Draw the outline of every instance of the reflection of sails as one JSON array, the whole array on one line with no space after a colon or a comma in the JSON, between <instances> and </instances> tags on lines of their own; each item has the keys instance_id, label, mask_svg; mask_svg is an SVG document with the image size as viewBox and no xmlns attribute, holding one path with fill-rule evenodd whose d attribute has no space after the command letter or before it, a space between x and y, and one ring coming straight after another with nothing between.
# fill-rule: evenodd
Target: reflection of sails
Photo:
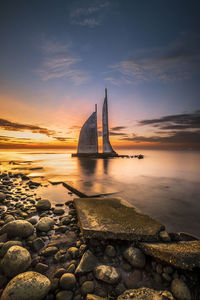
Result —
<instances>
[{"instance_id":1,"label":"reflection of sails","mask_svg":"<svg viewBox=\"0 0 200 300\"><path fill-rule=\"evenodd\" d=\"M103 164L104 174L108 174L108 166L110 161L108 160L110 159L103 159Z\"/></svg>"},{"instance_id":2,"label":"reflection of sails","mask_svg":"<svg viewBox=\"0 0 200 300\"><path fill-rule=\"evenodd\" d=\"M92 113L92 114L87 120L82 127L80 133L78 147L78 154L85 154L98 153L98 144L97 125L97 107L95 104L95 112Z\"/></svg>"},{"instance_id":3,"label":"reflection of sails","mask_svg":"<svg viewBox=\"0 0 200 300\"><path fill-rule=\"evenodd\" d=\"M95 171L96 171L96 167L97 161L96 159L78 158L78 165L80 169L81 173L83 173L85 175L94 175Z\"/></svg>"}]
</instances>

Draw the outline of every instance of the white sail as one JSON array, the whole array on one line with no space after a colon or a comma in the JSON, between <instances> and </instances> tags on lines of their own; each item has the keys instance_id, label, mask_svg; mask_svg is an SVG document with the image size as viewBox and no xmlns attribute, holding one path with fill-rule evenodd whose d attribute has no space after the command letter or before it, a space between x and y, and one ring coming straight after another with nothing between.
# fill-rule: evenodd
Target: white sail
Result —
<instances>
[{"instance_id":1,"label":"white sail","mask_svg":"<svg viewBox=\"0 0 200 300\"><path fill-rule=\"evenodd\" d=\"M105 89L105 95L103 107L102 114L102 120L103 138L103 153L113 154L117 153L112 149L112 147L109 140L109 136L108 119L108 112L107 95L107 89Z\"/></svg>"},{"instance_id":2,"label":"white sail","mask_svg":"<svg viewBox=\"0 0 200 300\"><path fill-rule=\"evenodd\" d=\"M78 145L78 149L77 153L80 154L90 154L92 153L97 154L98 152L98 143L97 124L97 113L96 104L95 106L95 110L87 120L82 127L80 132Z\"/></svg>"}]
</instances>

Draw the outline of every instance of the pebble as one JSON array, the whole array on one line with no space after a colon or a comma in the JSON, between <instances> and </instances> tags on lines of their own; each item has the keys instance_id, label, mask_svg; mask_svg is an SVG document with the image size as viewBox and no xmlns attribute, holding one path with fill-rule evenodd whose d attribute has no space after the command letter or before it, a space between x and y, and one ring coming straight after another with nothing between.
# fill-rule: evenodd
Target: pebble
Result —
<instances>
[{"instance_id":1,"label":"pebble","mask_svg":"<svg viewBox=\"0 0 200 300\"><path fill-rule=\"evenodd\" d=\"M45 274L47 271L49 267L48 265L42 263L38 263L35 267L35 271L40 273Z\"/></svg>"},{"instance_id":2,"label":"pebble","mask_svg":"<svg viewBox=\"0 0 200 300\"><path fill-rule=\"evenodd\" d=\"M134 247L130 247L126 249L123 254L124 258L133 266L137 268L144 268L146 262L146 258L145 256L140 249Z\"/></svg>"},{"instance_id":3,"label":"pebble","mask_svg":"<svg viewBox=\"0 0 200 300\"><path fill-rule=\"evenodd\" d=\"M83 296L87 296L86 295L94 292L94 285L93 281L86 281L82 284L81 289L81 293Z\"/></svg>"},{"instance_id":4,"label":"pebble","mask_svg":"<svg viewBox=\"0 0 200 300\"><path fill-rule=\"evenodd\" d=\"M10 247L3 258L1 262L1 266L6 276L11 277L13 277L22 272L26 271L31 264L31 258L30 254L28 250L20 246L15 245L15 246Z\"/></svg>"},{"instance_id":5,"label":"pebble","mask_svg":"<svg viewBox=\"0 0 200 300\"><path fill-rule=\"evenodd\" d=\"M54 274L54 277L59 278L64 274L67 273L66 269L62 268L59 268L59 270L58 268Z\"/></svg>"},{"instance_id":6,"label":"pebble","mask_svg":"<svg viewBox=\"0 0 200 300\"><path fill-rule=\"evenodd\" d=\"M185 283L185 282L180 279L176 278L178 279L174 279L171 284L171 290L174 296L179 300L192 300L190 291L188 287Z\"/></svg>"},{"instance_id":7,"label":"pebble","mask_svg":"<svg viewBox=\"0 0 200 300\"><path fill-rule=\"evenodd\" d=\"M60 285L62 289L67 290L71 290L75 287L76 283L76 279L74 275L70 273L66 273L62 275L60 279Z\"/></svg>"},{"instance_id":8,"label":"pebble","mask_svg":"<svg viewBox=\"0 0 200 300\"><path fill-rule=\"evenodd\" d=\"M110 284L114 284L118 282L120 278L120 275L118 271L115 267L104 265L98 265L94 270L94 274L97 279L105 282Z\"/></svg>"},{"instance_id":9,"label":"pebble","mask_svg":"<svg viewBox=\"0 0 200 300\"><path fill-rule=\"evenodd\" d=\"M67 290L63 291L59 291L56 295L56 300L72 300L73 298L73 292L69 291L65 291Z\"/></svg>"},{"instance_id":10,"label":"pebble","mask_svg":"<svg viewBox=\"0 0 200 300\"><path fill-rule=\"evenodd\" d=\"M163 242L170 242L171 240L171 239L168 233L166 232L168 231L161 231L159 234L160 237Z\"/></svg>"},{"instance_id":11,"label":"pebble","mask_svg":"<svg viewBox=\"0 0 200 300\"><path fill-rule=\"evenodd\" d=\"M37 210L42 211L49 210L51 207L51 202L48 200L46 199L42 199L44 200L39 200L36 205Z\"/></svg>"},{"instance_id":12,"label":"pebble","mask_svg":"<svg viewBox=\"0 0 200 300\"><path fill-rule=\"evenodd\" d=\"M1 295L1 300L34 300L43 300L48 293L50 289L51 285L50 280L45 276L39 273L30 271L31 272L28 272L22 273L13 278L7 285L3 292L2 297Z\"/></svg>"},{"instance_id":13,"label":"pebble","mask_svg":"<svg viewBox=\"0 0 200 300\"><path fill-rule=\"evenodd\" d=\"M34 232L34 229L33 225L25 220L14 220L4 225L0 230L0 234L7 233L9 237L16 237L25 238L29 236Z\"/></svg>"},{"instance_id":14,"label":"pebble","mask_svg":"<svg viewBox=\"0 0 200 300\"><path fill-rule=\"evenodd\" d=\"M46 257L51 256L58 252L58 248L54 246L50 246L52 247L48 247L41 252L42 255Z\"/></svg>"},{"instance_id":15,"label":"pebble","mask_svg":"<svg viewBox=\"0 0 200 300\"><path fill-rule=\"evenodd\" d=\"M45 244L42 238L38 238L34 239L32 243L32 247L35 252L37 252L42 249L45 245Z\"/></svg>"},{"instance_id":16,"label":"pebble","mask_svg":"<svg viewBox=\"0 0 200 300\"><path fill-rule=\"evenodd\" d=\"M53 228L54 224L54 220L52 218L48 217L44 217L40 219L37 224L36 227L37 230L43 232L47 232Z\"/></svg>"},{"instance_id":17,"label":"pebble","mask_svg":"<svg viewBox=\"0 0 200 300\"><path fill-rule=\"evenodd\" d=\"M55 207L54 212L54 214L58 215L62 215L66 212L65 211L64 209L59 207Z\"/></svg>"},{"instance_id":18,"label":"pebble","mask_svg":"<svg viewBox=\"0 0 200 300\"><path fill-rule=\"evenodd\" d=\"M116 256L116 252L115 248L111 245L107 245L106 249L105 250L104 254L109 257L115 257Z\"/></svg>"},{"instance_id":19,"label":"pebble","mask_svg":"<svg viewBox=\"0 0 200 300\"><path fill-rule=\"evenodd\" d=\"M0 250L0 257L3 257L6 253L10 247L17 245L18 246L22 246L22 242L20 241L8 241L4 243L3 244Z\"/></svg>"},{"instance_id":20,"label":"pebble","mask_svg":"<svg viewBox=\"0 0 200 300\"><path fill-rule=\"evenodd\" d=\"M68 253L70 254L72 258L77 258L79 255L79 249L75 247L72 247L68 249Z\"/></svg>"},{"instance_id":21,"label":"pebble","mask_svg":"<svg viewBox=\"0 0 200 300\"><path fill-rule=\"evenodd\" d=\"M86 273L92 271L93 271L94 268L97 264L97 259L90 250L87 250L83 255L79 264L76 269L75 274L82 273Z\"/></svg>"}]
</instances>

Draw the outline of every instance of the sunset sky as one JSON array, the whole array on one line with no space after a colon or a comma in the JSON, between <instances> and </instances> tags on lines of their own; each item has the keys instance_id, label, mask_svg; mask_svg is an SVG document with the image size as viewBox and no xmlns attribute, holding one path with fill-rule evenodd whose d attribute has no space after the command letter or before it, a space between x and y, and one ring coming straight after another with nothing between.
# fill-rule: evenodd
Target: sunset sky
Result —
<instances>
[{"instance_id":1,"label":"sunset sky","mask_svg":"<svg viewBox=\"0 0 200 300\"><path fill-rule=\"evenodd\" d=\"M17 0L2 0L0 9L0 148L46 147L71 148L77 145L80 128L94 110L95 102L98 106L99 137L101 133L101 113L104 95L104 88L108 87L109 121L111 140L114 147L122 147L137 148L142 147L184 149L200 149L200 4L199 0L85 0Z\"/></svg>"}]
</instances>

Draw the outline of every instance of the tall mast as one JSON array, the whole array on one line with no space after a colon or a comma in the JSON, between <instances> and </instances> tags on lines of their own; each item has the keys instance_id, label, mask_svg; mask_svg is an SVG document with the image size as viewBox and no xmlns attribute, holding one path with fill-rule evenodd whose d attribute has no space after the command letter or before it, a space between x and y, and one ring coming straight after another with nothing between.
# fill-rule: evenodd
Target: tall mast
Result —
<instances>
[{"instance_id":1,"label":"tall mast","mask_svg":"<svg viewBox=\"0 0 200 300\"><path fill-rule=\"evenodd\" d=\"M107 153L114 154L115 152L112 148L112 147L109 140L109 135L108 118L108 112L107 95L107 88L105 88L105 95L103 107L102 114L102 120L103 138L103 153Z\"/></svg>"}]
</instances>

